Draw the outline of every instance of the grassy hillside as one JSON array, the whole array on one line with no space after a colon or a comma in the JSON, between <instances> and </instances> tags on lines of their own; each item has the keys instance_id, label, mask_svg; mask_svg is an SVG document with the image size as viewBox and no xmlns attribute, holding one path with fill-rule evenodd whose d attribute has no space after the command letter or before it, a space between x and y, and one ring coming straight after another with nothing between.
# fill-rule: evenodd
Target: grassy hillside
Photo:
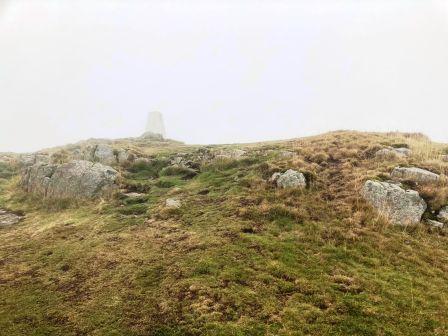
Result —
<instances>
[{"instance_id":1,"label":"grassy hillside","mask_svg":"<svg viewBox=\"0 0 448 336\"><path fill-rule=\"evenodd\" d=\"M23 211L26 216L24 221L13 227L0 229L0 335L281 335L448 335L448 239L444 231L430 230L423 225L411 228L393 227L374 213L360 198L359 190L367 178L386 179L395 165L414 165L448 175L448 163L439 160L448 145L436 144L419 135L335 132L319 136L288 141L223 147L244 149L248 154L240 160L224 159L203 164L197 176L186 170L166 168L167 159L177 151L192 152L198 148L181 145L164 146L154 153L157 159L150 164L133 165L123 172L122 185L130 190L145 192L144 196L132 198L121 195L113 199L87 203L54 204L24 194L17 186L18 179L8 170L0 174L0 207ZM280 190L267 182L272 173L291 168L304 172L311 186L305 190ZM439 185L418 190L430 205L426 218L448 202L448 186L443 178ZM375 151L385 145L411 147L413 156L399 161L381 161L374 158ZM181 199L182 208L166 209L165 200L171 197ZM295 152L294 158L281 155L282 151Z\"/></svg>"}]
</instances>

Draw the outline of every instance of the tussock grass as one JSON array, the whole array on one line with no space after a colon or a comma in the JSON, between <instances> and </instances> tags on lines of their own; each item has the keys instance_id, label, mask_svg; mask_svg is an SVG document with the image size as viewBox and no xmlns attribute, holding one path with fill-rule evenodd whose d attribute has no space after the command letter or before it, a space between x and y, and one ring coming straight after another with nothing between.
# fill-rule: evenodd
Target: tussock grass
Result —
<instances>
[{"instance_id":1,"label":"tussock grass","mask_svg":"<svg viewBox=\"0 0 448 336\"><path fill-rule=\"evenodd\" d=\"M393 227L359 198L359 190L367 178L387 179L392 168L399 164L420 166L446 174L448 165L437 158L443 147L429 142L424 136L341 131L301 139L244 146L249 155L244 159L210 163L202 167L198 175L186 180L183 171L166 167L165 159L146 165L130 167L122 183L146 194L140 198L132 199L122 196L112 200L81 204L48 211L43 204L20 194L13 179L0 179L0 206L25 211L26 219L14 227L0 230L0 330L7 335L298 335L446 335L448 331L448 238L443 232L431 231L422 226L410 228ZM290 168L306 172L311 187L305 190L279 190L266 181L272 173ZM410 158L397 161L372 159L376 149L395 144L409 147L414 152ZM445 178L437 185L419 189L434 211L448 201ZM274 154L260 155L264 149L293 151L296 155L292 158L283 158ZM166 210L165 199L174 196L182 201L182 208ZM159 151L166 156L178 150L174 145ZM429 145L430 155L423 150Z\"/></svg>"}]
</instances>

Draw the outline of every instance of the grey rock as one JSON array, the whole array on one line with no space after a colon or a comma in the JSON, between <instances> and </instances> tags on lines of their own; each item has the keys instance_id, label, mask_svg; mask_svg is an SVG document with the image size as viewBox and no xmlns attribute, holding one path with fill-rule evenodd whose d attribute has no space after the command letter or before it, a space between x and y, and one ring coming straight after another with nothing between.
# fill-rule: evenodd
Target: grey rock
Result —
<instances>
[{"instance_id":1,"label":"grey rock","mask_svg":"<svg viewBox=\"0 0 448 336\"><path fill-rule=\"evenodd\" d=\"M434 220L429 220L429 218L426 222L428 225L434 228L437 228L442 229L444 227L444 223L439 222Z\"/></svg>"},{"instance_id":2,"label":"grey rock","mask_svg":"<svg viewBox=\"0 0 448 336\"><path fill-rule=\"evenodd\" d=\"M423 169L414 167L406 168L408 167L397 167L392 171L391 176L394 180L405 181L410 181L421 184L432 183L436 182L440 179L439 175Z\"/></svg>"},{"instance_id":3,"label":"grey rock","mask_svg":"<svg viewBox=\"0 0 448 336\"><path fill-rule=\"evenodd\" d=\"M111 146L103 144L99 144L96 148L93 157L93 161L103 163L101 164L109 165L113 165L117 163L117 158L114 153L114 149Z\"/></svg>"},{"instance_id":4,"label":"grey rock","mask_svg":"<svg viewBox=\"0 0 448 336\"><path fill-rule=\"evenodd\" d=\"M381 159L396 159L408 157L412 154L411 150L407 148L397 148L387 147L389 148L384 148L379 150L375 153L375 157Z\"/></svg>"},{"instance_id":5,"label":"grey rock","mask_svg":"<svg viewBox=\"0 0 448 336\"><path fill-rule=\"evenodd\" d=\"M221 150L216 153L215 158L216 159L240 159L244 157L247 153L246 151L238 149L233 149L235 150Z\"/></svg>"},{"instance_id":6,"label":"grey rock","mask_svg":"<svg viewBox=\"0 0 448 336\"><path fill-rule=\"evenodd\" d=\"M121 150L118 151L116 158L119 164L121 165L126 163L130 161L131 161L132 155L126 150L121 149Z\"/></svg>"},{"instance_id":7,"label":"grey rock","mask_svg":"<svg viewBox=\"0 0 448 336\"><path fill-rule=\"evenodd\" d=\"M50 155L43 153L25 153L18 156L18 162L21 167L28 167L33 165L37 163L49 163L50 161Z\"/></svg>"},{"instance_id":8,"label":"grey rock","mask_svg":"<svg viewBox=\"0 0 448 336\"><path fill-rule=\"evenodd\" d=\"M274 179L278 187L283 188L305 188L306 186L306 181L305 176L301 173L291 169L290 169L286 171L286 172L279 175L274 174L270 179Z\"/></svg>"},{"instance_id":9,"label":"grey rock","mask_svg":"<svg viewBox=\"0 0 448 336\"><path fill-rule=\"evenodd\" d=\"M446 223L448 223L448 206L445 206L445 207L441 209L438 215L438 219Z\"/></svg>"},{"instance_id":10,"label":"grey rock","mask_svg":"<svg viewBox=\"0 0 448 336\"><path fill-rule=\"evenodd\" d=\"M176 209L181 207L181 205L182 205L180 200L172 198L168 198L166 201L166 206L167 208Z\"/></svg>"},{"instance_id":11,"label":"grey rock","mask_svg":"<svg viewBox=\"0 0 448 336\"><path fill-rule=\"evenodd\" d=\"M146 196L146 194L142 193L133 192L129 193L125 193L124 196L131 198L138 198Z\"/></svg>"},{"instance_id":12,"label":"grey rock","mask_svg":"<svg viewBox=\"0 0 448 336\"><path fill-rule=\"evenodd\" d=\"M383 216L390 220L394 225L408 225L420 222L421 218L427 207L425 202L416 191L410 190L406 190L395 184L368 180L365 184L362 190L362 197Z\"/></svg>"},{"instance_id":13,"label":"grey rock","mask_svg":"<svg viewBox=\"0 0 448 336\"><path fill-rule=\"evenodd\" d=\"M115 182L119 173L110 167L98 163L94 163L87 161L76 160L68 163L57 165L36 164L26 169L23 174L21 184L25 191L45 197L55 199L75 199L94 198L109 195L117 189Z\"/></svg>"},{"instance_id":14,"label":"grey rock","mask_svg":"<svg viewBox=\"0 0 448 336\"><path fill-rule=\"evenodd\" d=\"M11 212L1 209L0 210L0 227L6 227L14 225L18 223L22 220L23 216L20 216Z\"/></svg>"}]
</instances>

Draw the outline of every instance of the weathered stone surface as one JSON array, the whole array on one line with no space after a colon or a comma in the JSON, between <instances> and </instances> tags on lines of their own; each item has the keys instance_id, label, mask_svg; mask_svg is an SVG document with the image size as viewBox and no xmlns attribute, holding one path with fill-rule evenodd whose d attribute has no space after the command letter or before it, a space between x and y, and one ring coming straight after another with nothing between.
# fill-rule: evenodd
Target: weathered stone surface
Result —
<instances>
[{"instance_id":1,"label":"weathered stone surface","mask_svg":"<svg viewBox=\"0 0 448 336\"><path fill-rule=\"evenodd\" d=\"M19 223L20 221L23 217L8 211L1 209L0 210L0 227L7 227Z\"/></svg>"},{"instance_id":2,"label":"weathered stone surface","mask_svg":"<svg viewBox=\"0 0 448 336\"><path fill-rule=\"evenodd\" d=\"M440 211L438 215L438 219L446 223L448 223L448 206L445 207L440 210Z\"/></svg>"},{"instance_id":3,"label":"weathered stone surface","mask_svg":"<svg viewBox=\"0 0 448 336\"><path fill-rule=\"evenodd\" d=\"M96 148L93 157L95 162L99 162L106 165L113 165L117 163L118 162L117 158L114 153L114 149L111 146L103 144L99 144Z\"/></svg>"},{"instance_id":4,"label":"weathered stone surface","mask_svg":"<svg viewBox=\"0 0 448 336\"><path fill-rule=\"evenodd\" d=\"M442 229L444 227L444 223L439 222L434 220L429 220L429 218L426 222L428 225L434 228L437 228Z\"/></svg>"},{"instance_id":5,"label":"weathered stone surface","mask_svg":"<svg viewBox=\"0 0 448 336\"><path fill-rule=\"evenodd\" d=\"M168 198L166 201L166 207L169 208L176 209L181 207L181 205L182 205L180 200L172 198Z\"/></svg>"},{"instance_id":6,"label":"weathered stone surface","mask_svg":"<svg viewBox=\"0 0 448 336\"><path fill-rule=\"evenodd\" d=\"M42 153L27 153L19 155L18 160L19 165L23 167L28 167L38 163L49 163L50 161L50 157L48 154Z\"/></svg>"},{"instance_id":7,"label":"weathered stone surface","mask_svg":"<svg viewBox=\"0 0 448 336\"><path fill-rule=\"evenodd\" d=\"M388 147L390 148L385 148L381 149L375 153L375 157L381 159L396 159L400 158L409 157L412 153L411 149L405 148L396 148Z\"/></svg>"},{"instance_id":8,"label":"weathered stone surface","mask_svg":"<svg viewBox=\"0 0 448 336\"><path fill-rule=\"evenodd\" d=\"M132 161L133 155L126 150L122 149L120 150L118 150L116 157L117 160L120 165L122 165L128 162Z\"/></svg>"},{"instance_id":9,"label":"weathered stone surface","mask_svg":"<svg viewBox=\"0 0 448 336\"><path fill-rule=\"evenodd\" d=\"M129 193L125 193L124 196L131 198L140 198L145 196L147 195L143 193L131 192Z\"/></svg>"},{"instance_id":10,"label":"weathered stone surface","mask_svg":"<svg viewBox=\"0 0 448 336\"><path fill-rule=\"evenodd\" d=\"M290 169L283 173L276 173L271 177L271 181L275 182L278 187L283 188L305 188L306 186L306 181L305 176L301 173L291 169Z\"/></svg>"},{"instance_id":11,"label":"weathered stone surface","mask_svg":"<svg viewBox=\"0 0 448 336\"><path fill-rule=\"evenodd\" d=\"M373 181L369 180L365 184L362 190L362 197L383 216L389 219L393 224L400 225L405 225L414 224L420 222L421 218L427 207L425 201L419 196L418 192L410 190L405 190L395 184L384 182Z\"/></svg>"},{"instance_id":12,"label":"weathered stone surface","mask_svg":"<svg viewBox=\"0 0 448 336\"><path fill-rule=\"evenodd\" d=\"M233 149L235 150L221 150L217 152L216 151L215 159L240 159L244 157L247 153L246 151L238 149Z\"/></svg>"},{"instance_id":13,"label":"weathered stone surface","mask_svg":"<svg viewBox=\"0 0 448 336\"><path fill-rule=\"evenodd\" d=\"M394 180L403 181L410 181L421 184L432 183L436 182L440 179L439 175L423 169L414 167L406 168L408 167L397 167L392 171L391 176Z\"/></svg>"},{"instance_id":14,"label":"weathered stone surface","mask_svg":"<svg viewBox=\"0 0 448 336\"><path fill-rule=\"evenodd\" d=\"M28 192L43 196L49 198L60 199L73 198L78 199L99 197L108 195L116 189L115 182L119 173L110 167L98 163L94 163L87 161L76 160L69 163L58 165L53 165L37 164L30 167L25 170L22 176L22 186Z\"/></svg>"}]
</instances>

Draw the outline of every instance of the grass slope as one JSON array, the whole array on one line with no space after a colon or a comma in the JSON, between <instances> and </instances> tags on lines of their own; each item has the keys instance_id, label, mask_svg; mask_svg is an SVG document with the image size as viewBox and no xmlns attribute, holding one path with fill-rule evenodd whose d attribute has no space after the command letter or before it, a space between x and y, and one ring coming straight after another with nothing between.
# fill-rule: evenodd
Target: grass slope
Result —
<instances>
[{"instance_id":1,"label":"grass slope","mask_svg":"<svg viewBox=\"0 0 448 336\"><path fill-rule=\"evenodd\" d=\"M205 165L197 176L188 171L164 168L164 159L148 166L131 167L122 180L127 186L145 192L145 196L134 199L119 196L115 200L80 204L53 204L22 194L9 171L0 176L0 206L25 212L27 218L15 227L0 229L0 335L9 335L346 335L448 335L448 239L444 232L427 230L424 226L406 229L391 226L372 211L359 197L359 189L367 178L386 179L394 165L416 165L441 173L448 174L448 164L438 160L446 146L429 142L426 138L418 135L335 132L320 136L288 141L239 146L248 151L248 157L241 160L223 160ZM303 191L276 189L266 181L271 173L290 168L306 172L311 187ZM372 155L381 145L408 145L414 151L411 158L396 162L375 160ZM431 205L426 217L448 202L446 181L437 186L420 190ZM182 208L173 210L166 209L163 202L170 196L182 199ZM278 154L281 149L296 152L295 158L285 158Z\"/></svg>"}]
</instances>

